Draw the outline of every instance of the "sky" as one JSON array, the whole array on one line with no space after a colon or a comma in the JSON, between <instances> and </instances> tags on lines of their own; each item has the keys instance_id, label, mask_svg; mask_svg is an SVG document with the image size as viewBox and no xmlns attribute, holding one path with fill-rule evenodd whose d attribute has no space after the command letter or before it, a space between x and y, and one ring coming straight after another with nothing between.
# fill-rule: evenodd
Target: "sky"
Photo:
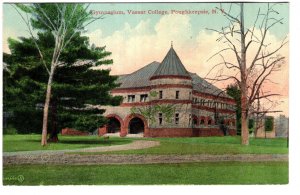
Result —
<instances>
[{"instance_id":1,"label":"sky","mask_svg":"<svg viewBox=\"0 0 300 195\"><path fill-rule=\"evenodd\" d=\"M168 51L172 42L175 50L188 71L196 73L201 77L205 77L209 71L219 59L208 60L212 55L224 47L224 43L217 42L218 34L206 29L215 29L219 30L224 26L228 26L228 21L215 7L221 7L228 11L230 4L208 3L96 3L90 5L89 9L96 17L100 12L107 11L123 12L125 14L105 15L104 19L98 20L88 26L85 35L90 38L90 43L94 43L97 46L105 46L108 51L112 52L111 57L114 61L113 65L109 67L113 75L122 74L127 74L135 71L154 61L161 62ZM272 78L276 85L271 83L265 87L269 89L282 95L275 99L281 103L274 109L279 110L283 110L283 114L288 115L288 92L289 48L287 44L279 53L286 57L285 63L282 67L281 71L274 74ZM16 38L21 36L28 37L25 24L15 10L8 4L3 4L3 51L9 53L7 41L7 37ZM283 18L283 24L277 25L268 32L268 42L271 43L270 49L281 43L282 39L289 35L289 3L284 3L275 7L278 12L275 17ZM244 9L246 27L252 27L259 9L262 14L268 5L264 3L247 3ZM177 14L185 10L192 10L199 11L199 14ZM237 14L237 5L232 5L231 9L233 14ZM234 57L229 54L225 56L230 60L234 61ZM129 14L129 10L134 11L139 11L139 14ZM213 83L219 87L223 87L225 83ZM254 52L254 48L249 53L250 60ZM213 14L211 10L215 10L218 12Z\"/></svg>"}]
</instances>

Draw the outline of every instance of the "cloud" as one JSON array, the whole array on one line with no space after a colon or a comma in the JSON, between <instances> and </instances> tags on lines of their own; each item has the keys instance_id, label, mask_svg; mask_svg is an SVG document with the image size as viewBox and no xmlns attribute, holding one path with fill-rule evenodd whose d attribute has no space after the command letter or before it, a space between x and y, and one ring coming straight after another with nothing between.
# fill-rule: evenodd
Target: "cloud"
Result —
<instances>
[{"instance_id":1,"label":"cloud","mask_svg":"<svg viewBox=\"0 0 300 195\"><path fill-rule=\"evenodd\" d=\"M189 16L170 16L168 15L161 18L161 19L154 27L150 25L150 20L143 20L135 26L131 26L127 23L119 30L108 36L103 36L102 31L97 30L86 35L90 37L90 42L100 46L107 45L107 50L112 52L112 56L114 63L111 68L113 74L119 74L130 73L140 68L153 61L162 61L168 50L172 40L179 54L189 47L192 41L189 40L192 34L190 20Z\"/></svg>"},{"instance_id":2,"label":"cloud","mask_svg":"<svg viewBox=\"0 0 300 195\"><path fill-rule=\"evenodd\" d=\"M189 16L185 15L164 15L153 27L150 20L141 20L135 27L127 23L117 31L105 37L100 29L87 34L90 38L91 42L99 46L106 45L108 51L112 52L112 58L115 63L111 66L112 74L127 74L135 71L153 61L162 61L170 47L171 41L173 41L174 48L188 71L194 72L203 77L204 77L215 64L223 60L219 55L211 59L209 58L226 46L223 41L218 42L216 41L219 37L218 33L201 30L195 35L193 31ZM288 46L286 46L279 52L286 57L286 63L282 66L282 71L274 73L270 78L278 84L269 83L265 88L271 90L275 93L281 93L283 101L279 108L284 108L284 113L288 115L288 103L287 99L288 95ZM282 42L274 35L268 32L268 42L272 43L269 47L270 51ZM237 65L237 61L233 52L224 52L224 58ZM251 61L255 54L255 48L258 46L254 43L249 49L247 60ZM228 70L224 69L224 74L232 75L238 73L238 70ZM228 84L225 82L220 83L214 83L219 87L224 87Z\"/></svg>"},{"instance_id":3,"label":"cloud","mask_svg":"<svg viewBox=\"0 0 300 195\"><path fill-rule=\"evenodd\" d=\"M10 39L10 37L15 39L19 36L17 32L14 30L10 28L4 28L3 31L3 36L2 34L3 40L3 42L2 46L3 52L7 53L11 53L9 48L8 39L9 37Z\"/></svg>"}]
</instances>

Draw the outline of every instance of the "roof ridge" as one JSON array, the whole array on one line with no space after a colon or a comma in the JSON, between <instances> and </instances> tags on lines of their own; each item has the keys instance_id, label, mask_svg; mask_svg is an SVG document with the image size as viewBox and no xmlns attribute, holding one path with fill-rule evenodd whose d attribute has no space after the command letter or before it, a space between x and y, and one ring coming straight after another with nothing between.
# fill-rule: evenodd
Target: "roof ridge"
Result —
<instances>
[{"instance_id":1,"label":"roof ridge","mask_svg":"<svg viewBox=\"0 0 300 195\"><path fill-rule=\"evenodd\" d=\"M188 72L183 64L180 59L173 47L171 45L171 47L161 63L160 64L156 71L154 72L153 76L164 76L171 75L182 76L186 76L190 77L189 73Z\"/></svg>"}]
</instances>

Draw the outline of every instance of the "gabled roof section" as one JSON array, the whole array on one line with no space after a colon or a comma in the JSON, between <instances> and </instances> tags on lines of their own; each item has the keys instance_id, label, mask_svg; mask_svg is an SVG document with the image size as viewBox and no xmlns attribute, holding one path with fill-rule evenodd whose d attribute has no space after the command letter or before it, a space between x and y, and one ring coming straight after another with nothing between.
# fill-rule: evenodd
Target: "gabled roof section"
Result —
<instances>
[{"instance_id":1,"label":"gabled roof section","mask_svg":"<svg viewBox=\"0 0 300 195\"><path fill-rule=\"evenodd\" d=\"M163 60L162 62L154 73L152 77L152 78L162 76L181 76L190 78L190 76L188 72L185 68L177 54L173 48L173 46L171 46L171 47L167 54Z\"/></svg>"},{"instance_id":2,"label":"gabled roof section","mask_svg":"<svg viewBox=\"0 0 300 195\"><path fill-rule=\"evenodd\" d=\"M150 86L150 78L154 73L157 69L160 63L155 61L138 70L130 74L124 75L120 75L117 81L118 83L122 83L121 84L118 88L130 88L145 87Z\"/></svg>"},{"instance_id":3,"label":"gabled roof section","mask_svg":"<svg viewBox=\"0 0 300 195\"><path fill-rule=\"evenodd\" d=\"M232 100L232 97L228 96L224 91L218 88L212 84L208 82L204 79L199 76L195 73L188 73L191 75L192 79L193 90L197 91L198 92L209 94L222 97L231 98Z\"/></svg>"}]
</instances>

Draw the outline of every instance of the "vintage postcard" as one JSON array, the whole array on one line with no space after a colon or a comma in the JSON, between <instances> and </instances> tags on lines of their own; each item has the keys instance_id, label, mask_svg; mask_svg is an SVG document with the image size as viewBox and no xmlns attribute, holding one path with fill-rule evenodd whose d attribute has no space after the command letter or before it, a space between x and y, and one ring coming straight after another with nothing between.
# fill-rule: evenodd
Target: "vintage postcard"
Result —
<instances>
[{"instance_id":1,"label":"vintage postcard","mask_svg":"<svg viewBox=\"0 0 300 195\"><path fill-rule=\"evenodd\" d=\"M47 185L192 185L289 184L289 2L157 2L57 3L3 3L3 181L3 185L32 186Z\"/></svg>"}]
</instances>

